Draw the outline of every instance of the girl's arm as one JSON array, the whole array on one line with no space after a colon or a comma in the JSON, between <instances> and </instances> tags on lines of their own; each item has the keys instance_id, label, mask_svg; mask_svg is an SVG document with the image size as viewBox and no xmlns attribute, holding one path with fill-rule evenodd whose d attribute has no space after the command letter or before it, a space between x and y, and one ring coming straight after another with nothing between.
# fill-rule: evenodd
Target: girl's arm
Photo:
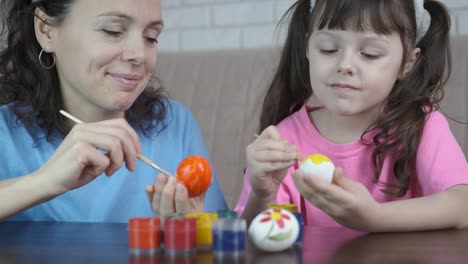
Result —
<instances>
[{"instance_id":1,"label":"girl's arm","mask_svg":"<svg viewBox=\"0 0 468 264\"><path fill-rule=\"evenodd\" d=\"M383 203L375 215L374 226L371 227L369 231L381 231L385 232L392 231L408 231L429 230L451 228L464 228L468 227L468 191L468 185L457 185L445 191L433 195L405 200Z\"/></svg>"},{"instance_id":2,"label":"girl's arm","mask_svg":"<svg viewBox=\"0 0 468 264\"><path fill-rule=\"evenodd\" d=\"M342 174L341 169L336 169L333 178L333 184L313 175L307 175L299 170L293 173L293 178L298 189L310 202L333 218L337 222L349 228L367 232L395 232L429 230L452 228L463 228L468 227L468 185L457 185L445 191L423 197L383 203L379 203L374 199L365 186L358 182L345 178Z\"/></svg>"},{"instance_id":3,"label":"girl's arm","mask_svg":"<svg viewBox=\"0 0 468 264\"><path fill-rule=\"evenodd\" d=\"M249 198L241 217L243 218L249 223L261 212L269 207L269 205L275 203L276 201L275 196L269 197L261 197L252 192L250 192Z\"/></svg>"}]
</instances>

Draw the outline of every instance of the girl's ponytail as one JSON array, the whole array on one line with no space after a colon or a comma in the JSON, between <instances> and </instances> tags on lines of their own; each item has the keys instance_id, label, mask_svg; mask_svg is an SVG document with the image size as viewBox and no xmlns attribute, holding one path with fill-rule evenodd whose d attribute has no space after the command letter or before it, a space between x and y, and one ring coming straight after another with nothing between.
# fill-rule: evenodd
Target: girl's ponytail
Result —
<instances>
[{"instance_id":1,"label":"girl's ponytail","mask_svg":"<svg viewBox=\"0 0 468 264\"><path fill-rule=\"evenodd\" d=\"M450 28L451 24L450 20L450 16L444 5L437 1L426 1L424 6L431 16L431 23L427 32L421 40L415 45L422 50L419 61L414 70L414 78L418 79L422 84L421 86L425 88L429 94L432 101L427 106L438 104L443 97L443 87L447 81L450 75L451 69L450 34Z\"/></svg>"},{"instance_id":2,"label":"girl's ponytail","mask_svg":"<svg viewBox=\"0 0 468 264\"><path fill-rule=\"evenodd\" d=\"M310 0L298 0L287 12L282 18L279 25L290 18L288 32L278 67L265 97L261 114L259 132L260 132L270 125L275 125L292 113L300 109L306 100L312 93L309 77L309 64L306 57L307 41L307 36L309 31L310 11Z\"/></svg>"},{"instance_id":3,"label":"girl's ponytail","mask_svg":"<svg viewBox=\"0 0 468 264\"><path fill-rule=\"evenodd\" d=\"M426 0L424 6L431 16L431 22L427 31L420 41L414 45L422 50L418 59L411 71L402 79L397 82L392 92L387 99L387 111L379 118L374 126L381 129L374 139L375 149L372 156L375 180L378 180L384 157L395 150L398 154L393 167L393 171L398 182L390 184L381 184L388 188L384 192L398 196L403 196L409 188L410 176L415 171L416 153L424 128L427 114L436 109L443 97L443 88L450 75L451 69L451 57L449 36L450 28L450 16L445 6L438 1Z\"/></svg>"}]
</instances>

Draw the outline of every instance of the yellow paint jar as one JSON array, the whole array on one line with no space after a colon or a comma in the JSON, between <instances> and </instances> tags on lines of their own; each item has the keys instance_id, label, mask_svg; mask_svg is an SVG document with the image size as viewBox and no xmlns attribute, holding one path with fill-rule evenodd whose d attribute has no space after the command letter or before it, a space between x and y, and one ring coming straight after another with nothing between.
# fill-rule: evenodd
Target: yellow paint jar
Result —
<instances>
[{"instance_id":1,"label":"yellow paint jar","mask_svg":"<svg viewBox=\"0 0 468 264\"><path fill-rule=\"evenodd\" d=\"M197 249L204 250L209 250L212 248L213 240L212 226L213 222L218 219L218 215L215 213L192 213L185 216L187 218L195 218L197 227L196 237Z\"/></svg>"}]
</instances>

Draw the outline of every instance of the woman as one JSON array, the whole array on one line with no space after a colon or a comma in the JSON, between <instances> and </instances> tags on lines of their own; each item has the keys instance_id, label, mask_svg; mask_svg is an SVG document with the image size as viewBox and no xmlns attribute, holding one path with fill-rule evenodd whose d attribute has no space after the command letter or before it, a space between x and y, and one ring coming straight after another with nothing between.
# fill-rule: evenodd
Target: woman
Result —
<instances>
[{"instance_id":1,"label":"woman","mask_svg":"<svg viewBox=\"0 0 468 264\"><path fill-rule=\"evenodd\" d=\"M6 25L8 30L7 47L0 53L0 93L5 104L0 107L0 138L3 150L0 156L3 167L0 186L0 219L27 220L114 222L125 222L131 217L150 215L152 210L160 214L226 209L226 205L216 177L205 195L189 200L186 188L174 180L158 174L156 184L150 189L150 207L146 202L145 188L154 181L154 169L136 160L137 153L141 153L173 173L181 160L189 155L208 156L197 122L185 107L164 97L161 89L155 89L150 82L156 66L158 38L163 28L160 0L145 0L136 2L131 0L10 0L1 2L7 16ZM76 125L58 113L61 108L87 123ZM103 174L113 177L97 177Z\"/></svg>"}]
</instances>

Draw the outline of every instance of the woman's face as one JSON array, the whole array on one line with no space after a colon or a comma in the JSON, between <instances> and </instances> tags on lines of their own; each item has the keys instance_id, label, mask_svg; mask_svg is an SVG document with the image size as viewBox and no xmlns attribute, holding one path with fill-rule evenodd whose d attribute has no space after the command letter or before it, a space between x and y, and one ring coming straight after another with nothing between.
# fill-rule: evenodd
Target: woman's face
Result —
<instances>
[{"instance_id":1,"label":"woman's face","mask_svg":"<svg viewBox=\"0 0 468 264\"><path fill-rule=\"evenodd\" d=\"M105 118L122 117L146 87L156 67L157 55L157 40L163 28L160 0L75 0L62 23L52 27L50 52L55 53L56 59L56 66L61 86L62 93L67 110L89 121L95 121Z\"/></svg>"}]
</instances>

